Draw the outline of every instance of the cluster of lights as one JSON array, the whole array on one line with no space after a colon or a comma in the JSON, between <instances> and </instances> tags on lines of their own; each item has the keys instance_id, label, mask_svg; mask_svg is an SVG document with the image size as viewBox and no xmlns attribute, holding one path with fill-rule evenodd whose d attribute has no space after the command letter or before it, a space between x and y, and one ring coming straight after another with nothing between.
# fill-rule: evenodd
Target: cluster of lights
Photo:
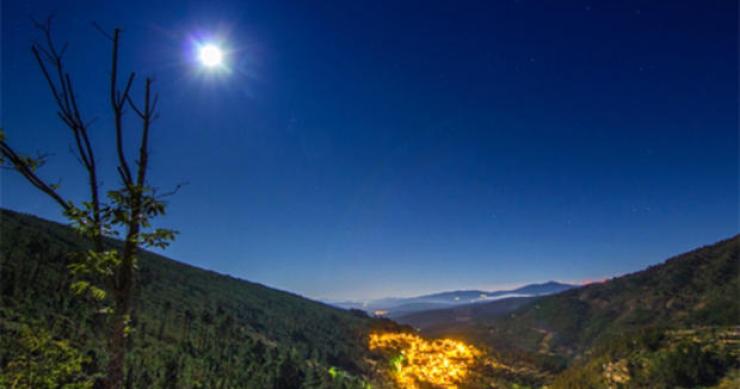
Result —
<instances>
[{"instance_id":1,"label":"cluster of lights","mask_svg":"<svg viewBox=\"0 0 740 389\"><path fill-rule=\"evenodd\" d=\"M403 333L375 333L370 335L369 346L371 350L382 350L394 353L391 362L395 370L394 377L399 387L407 389L416 389L424 385L433 385L453 389L458 387L465 379L471 368L482 355L481 351L462 342L449 339L443 339L427 340L413 334Z\"/></svg>"}]
</instances>

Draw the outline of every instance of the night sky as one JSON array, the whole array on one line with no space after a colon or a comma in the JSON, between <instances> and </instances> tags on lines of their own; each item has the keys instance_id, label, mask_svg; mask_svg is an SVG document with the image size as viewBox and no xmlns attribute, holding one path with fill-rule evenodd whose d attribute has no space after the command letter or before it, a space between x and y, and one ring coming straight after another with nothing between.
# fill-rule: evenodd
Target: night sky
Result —
<instances>
[{"instance_id":1,"label":"night sky","mask_svg":"<svg viewBox=\"0 0 740 389\"><path fill-rule=\"evenodd\" d=\"M56 117L53 102L29 49L38 37L30 20L55 12L58 41L71 43L66 56L87 119L98 118L91 131L107 189L117 182L108 99L109 43L90 24L94 21L106 28L122 27L123 68L156 77L162 113L152 135L151 182L163 190L189 182L170 202L169 213L160 223L182 232L166 255L184 262L316 298L354 299L472 288L492 289L553 279L574 282L599 279L642 269L667 257L738 233L738 53L737 1L489 1L483 2L309 1L145 1L5 1L2 5L2 123L11 144L20 150L52 152L53 157L41 173L52 181L61 176L63 193L78 200L86 193L81 168L69 151L73 139ZM63 222L59 208L13 172L2 171L2 206ZM208 72L193 60L193 42L217 41L227 50L225 70Z\"/></svg>"}]
</instances>

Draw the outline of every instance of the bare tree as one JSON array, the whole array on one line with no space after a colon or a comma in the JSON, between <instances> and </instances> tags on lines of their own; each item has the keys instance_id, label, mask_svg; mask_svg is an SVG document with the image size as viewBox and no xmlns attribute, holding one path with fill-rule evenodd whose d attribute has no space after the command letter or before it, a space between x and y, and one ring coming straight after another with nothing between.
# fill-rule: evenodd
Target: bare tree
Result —
<instances>
[{"instance_id":1,"label":"bare tree","mask_svg":"<svg viewBox=\"0 0 740 389\"><path fill-rule=\"evenodd\" d=\"M65 69L63 60L68 45L57 47L53 39L50 18L43 23L33 22L43 35L42 43L34 43L31 49L50 91L57 109L57 115L72 134L74 142L73 150L87 176L89 198L77 204L61 195L58 186L40 177L37 170L47 161L45 156L30 156L19 153L7 143L5 133L0 129L0 163L18 172L32 185L58 203L77 231L91 242L91 248L70 265L70 270L76 277L71 289L76 293L87 296L103 307L102 311L109 314L110 336L108 344L108 362L106 384L108 388L122 388L124 381L124 367L135 277L137 253L141 247L165 247L174 239L176 232L168 229L153 228L150 220L165 213L165 202L147 180L150 129L157 115L157 95L152 92L153 78L145 78L142 100L137 104L131 94L136 76L132 71L122 84L119 80L119 43L121 30L117 28L110 34L97 27L111 42L112 50L109 99L112 112L117 161L116 171L120 179L118 188L108 190L102 199L95 149L89 136L90 122L83 119L72 79ZM140 137L137 157L133 166L128 162L124 140L124 121L130 108L140 124ZM106 238L123 236L123 243L119 245Z\"/></svg>"}]
</instances>

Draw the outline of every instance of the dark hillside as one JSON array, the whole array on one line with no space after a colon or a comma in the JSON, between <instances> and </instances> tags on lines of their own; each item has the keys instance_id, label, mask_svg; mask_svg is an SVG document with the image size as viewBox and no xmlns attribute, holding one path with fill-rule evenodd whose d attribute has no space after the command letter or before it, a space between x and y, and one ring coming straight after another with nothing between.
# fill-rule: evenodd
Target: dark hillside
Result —
<instances>
[{"instance_id":1,"label":"dark hillside","mask_svg":"<svg viewBox=\"0 0 740 389\"><path fill-rule=\"evenodd\" d=\"M686 328L700 326L731 326L740 324L740 235L672 258L663 263L639 272L539 299L504 317L498 318L473 317L474 326L466 336L501 349L511 348L570 356L583 352L598 340L649 327Z\"/></svg>"},{"instance_id":2,"label":"dark hillside","mask_svg":"<svg viewBox=\"0 0 740 389\"><path fill-rule=\"evenodd\" d=\"M412 326L419 329L426 334L433 336L439 333L445 333L447 329L454 328L458 331L463 331L458 327L464 327L476 321L487 320L502 316L515 310L528 303L538 299L538 297L511 297L487 303L471 304L450 308L427 310L394 317L395 321Z\"/></svg>"},{"instance_id":3,"label":"dark hillside","mask_svg":"<svg viewBox=\"0 0 740 389\"><path fill-rule=\"evenodd\" d=\"M342 385L360 386L373 375L373 364L367 349L367 334L373 326L393 326L388 322L371 319L356 312L345 311L268 287L193 267L146 251L140 257L139 293L132 321L132 348L128 382L133 387L274 387L295 387L297 382L305 382L308 388L323 383L342 381ZM69 291L70 280L66 268L72 254L84 246L72 230L62 225L3 209L0 232L0 372L18 356L24 334L49 334L53 339L68 339L72 347L87 356L82 375L89 374L104 365L103 342L106 336L100 329L105 316L97 313Z\"/></svg>"}]
</instances>

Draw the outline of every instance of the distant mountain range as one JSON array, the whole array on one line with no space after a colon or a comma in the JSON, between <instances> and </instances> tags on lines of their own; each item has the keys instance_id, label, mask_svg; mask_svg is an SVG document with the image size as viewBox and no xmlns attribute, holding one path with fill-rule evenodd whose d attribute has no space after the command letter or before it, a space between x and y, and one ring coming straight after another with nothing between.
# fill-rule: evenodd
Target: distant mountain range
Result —
<instances>
[{"instance_id":1,"label":"distant mountain range","mask_svg":"<svg viewBox=\"0 0 740 389\"><path fill-rule=\"evenodd\" d=\"M552 281L543 283L526 285L517 289L495 291L465 290L443 292L407 298L386 298L362 302L334 302L329 304L346 309L360 309L372 314L396 318L418 312L464 306L512 298L528 298L553 294L562 292L578 286Z\"/></svg>"},{"instance_id":2,"label":"distant mountain range","mask_svg":"<svg viewBox=\"0 0 740 389\"><path fill-rule=\"evenodd\" d=\"M665 262L634 273L537 299L508 299L479 305L465 311L455 308L408 315L398 321L425 328L425 334L432 336L455 336L500 350L513 348L526 351L550 353L571 357L587 350L606 337L654 327L687 328L699 326L740 326L740 305L737 300L740 289L740 235L669 259ZM520 306L502 314L505 306Z\"/></svg>"},{"instance_id":3,"label":"distant mountain range","mask_svg":"<svg viewBox=\"0 0 740 389\"><path fill-rule=\"evenodd\" d=\"M630 387L635 388L707 387L716 389L740 388L740 235L672 258L663 263L638 272L547 296L506 298L481 304L470 304L403 315L393 320L421 329L422 334L433 337L451 337L489 348L509 360L534 361L541 372L550 372L551 377L546 379L552 389Z\"/></svg>"}]
</instances>

